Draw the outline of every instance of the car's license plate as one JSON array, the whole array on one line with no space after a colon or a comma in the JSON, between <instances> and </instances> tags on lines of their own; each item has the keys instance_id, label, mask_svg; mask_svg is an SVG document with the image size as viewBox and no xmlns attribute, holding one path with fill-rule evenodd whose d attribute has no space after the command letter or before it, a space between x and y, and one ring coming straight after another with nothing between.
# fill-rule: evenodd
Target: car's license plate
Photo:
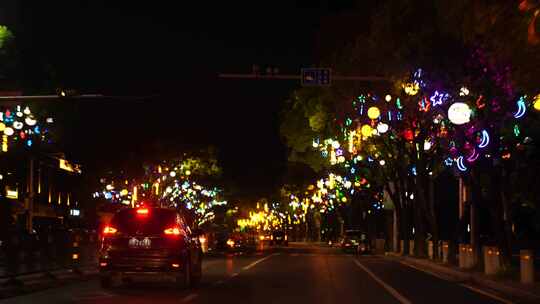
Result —
<instances>
[{"instance_id":1,"label":"car's license plate","mask_svg":"<svg viewBox=\"0 0 540 304\"><path fill-rule=\"evenodd\" d=\"M151 242L150 238L146 237L141 239L134 237L129 240L129 247L134 248L150 248L151 246Z\"/></svg>"}]
</instances>

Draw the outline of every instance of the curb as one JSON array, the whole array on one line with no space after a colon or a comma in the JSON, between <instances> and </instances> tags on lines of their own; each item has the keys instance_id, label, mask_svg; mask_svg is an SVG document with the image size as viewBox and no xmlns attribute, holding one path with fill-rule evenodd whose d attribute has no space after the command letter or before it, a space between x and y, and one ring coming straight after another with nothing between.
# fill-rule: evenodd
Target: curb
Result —
<instances>
[{"instance_id":1,"label":"curb","mask_svg":"<svg viewBox=\"0 0 540 304\"><path fill-rule=\"evenodd\" d=\"M540 301L540 295L520 288L510 286L507 284L490 279L481 274L475 273L468 273L442 264L432 261L411 257L401 255L393 253L388 253L383 256L388 258L388 257L409 263L416 267L425 268L438 274L442 273L444 276L448 276L457 281L468 281L483 287L499 291L506 294L518 297L525 298L537 301Z\"/></svg>"},{"instance_id":2,"label":"curb","mask_svg":"<svg viewBox=\"0 0 540 304\"><path fill-rule=\"evenodd\" d=\"M94 275L98 273L97 267L83 267L78 270L72 269L60 269L54 270L47 272L39 272L19 275L14 277L13 278L21 282L23 286L32 285L47 282L57 281L69 279L75 277L83 277L90 276ZM6 277L0 279L0 285L3 285L0 289L7 289L21 287L19 286L13 286L5 285L8 281L12 278Z\"/></svg>"}]
</instances>

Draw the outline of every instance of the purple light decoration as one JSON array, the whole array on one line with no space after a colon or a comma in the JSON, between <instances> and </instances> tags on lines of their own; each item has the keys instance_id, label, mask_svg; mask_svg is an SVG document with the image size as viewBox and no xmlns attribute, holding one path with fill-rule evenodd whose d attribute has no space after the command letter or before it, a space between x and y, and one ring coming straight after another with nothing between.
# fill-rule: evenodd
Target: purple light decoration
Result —
<instances>
[{"instance_id":1,"label":"purple light decoration","mask_svg":"<svg viewBox=\"0 0 540 304\"><path fill-rule=\"evenodd\" d=\"M342 156L343 154L343 150L341 149L337 149L336 152L336 156Z\"/></svg>"},{"instance_id":2,"label":"purple light decoration","mask_svg":"<svg viewBox=\"0 0 540 304\"><path fill-rule=\"evenodd\" d=\"M467 159L467 161L471 163L475 161L476 161L479 156L479 152L478 154L475 148L473 148L473 152Z\"/></svg>"},{"instance_id":3,"label":"purple light decoration","mask_svg":"<svg viewBox=\"0 0 540 304\"><path fill-rule=\"evenodd\" d=\"M430 97L430 101L431 101L433 106L442 105L449 97L450 96L446 93L440 93L437 91L435 91L433 95Z\"/></svg>"}]
</instances>

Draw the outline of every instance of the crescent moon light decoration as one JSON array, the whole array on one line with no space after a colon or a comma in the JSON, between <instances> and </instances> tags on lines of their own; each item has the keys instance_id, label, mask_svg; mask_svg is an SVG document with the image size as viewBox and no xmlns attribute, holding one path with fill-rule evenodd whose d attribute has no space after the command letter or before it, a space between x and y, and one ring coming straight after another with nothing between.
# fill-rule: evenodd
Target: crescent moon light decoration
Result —
<instances>
[{"instance_id":1,"label":"crescent moon light decoration","mask_svg":"<svg viewBox=\"0 0 540 304\"><path fill-rule=\"evenodd\" d=\"M459 156L461 157L458 157L456 161L458 169L463 172L467 170L467 168L464 164L463 160L463 156Z\"/></svg>"},{"instance_id":2,"label":"crescent moon light decoration","mask_svg":"<svg viewBox=\"0 0 540 304\"><path fill-rule=\"evenodd\" d=\"M479 145L477 146L480 148L485 148L489 144L490 138L488 132L485 130L483 130L482 133L482 139Z\"/></svg>"}]
</instances>

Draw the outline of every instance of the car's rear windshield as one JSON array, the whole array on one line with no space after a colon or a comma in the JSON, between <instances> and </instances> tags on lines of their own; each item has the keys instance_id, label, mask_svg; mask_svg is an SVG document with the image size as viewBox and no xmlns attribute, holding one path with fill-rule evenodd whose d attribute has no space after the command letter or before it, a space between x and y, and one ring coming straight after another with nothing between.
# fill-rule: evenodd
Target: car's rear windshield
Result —
<instances>
[{"instance_id":1,"label":"car's rear windshield","mask_svg":"<svg viewBox=\"0 0 540 304\"><path fill-rule=\"evenodd\" d=\"M162 209L155 209L149 208L147 213L137 211L137 209L129 209L121 211L114 216L111 223L120 233L135 234L139 233L144 234L160 234L176 222L176 213L174 210Z\"/></svg>"},{"instance_id":2,"label":"car's rear windshield","mask_svg":"<svg viewBox=\"0 0 540 304\"><path fill-rule=\"evenodd\" d=\"M272 234L274 234L274 236L283 236L286 234L282 231L276 231Z\"/></svg>"}]
</instances>

